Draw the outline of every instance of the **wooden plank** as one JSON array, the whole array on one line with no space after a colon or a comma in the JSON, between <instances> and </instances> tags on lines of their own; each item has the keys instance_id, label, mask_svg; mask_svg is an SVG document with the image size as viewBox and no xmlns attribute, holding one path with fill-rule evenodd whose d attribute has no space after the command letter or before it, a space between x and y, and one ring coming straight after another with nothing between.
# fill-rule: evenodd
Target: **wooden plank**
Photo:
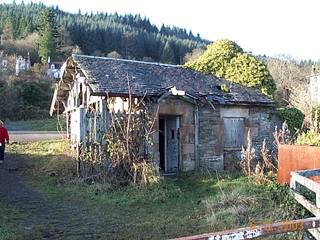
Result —
<instances>
[{"instance_id":1,"label":"wooden plank","mask_svg":"<svg viewBox=\"0 0 320 240\"><path fill-rule=\"evenodd\" d=\"M297 173L293 172L291 173L292 179L292 181L294 181L304 186L310 190L316 193L320 194L320 184L310 179L300 175Z\"/></svg>"},{"instance_id":2,"label":"wooden plank","mask_svg":"<svg viewBox=\"0 0 320 240\"><path fill-rule=\"evenodd\" d=\"M196 170L198 170L200 169L200 165L199 146L199 137L200 133L199 128L200 123L199 118L199 108L197 104L195 107L194 119L195 123L195 135L194 133L195 140L194 138L195 146L194 156L195 160Z\"/></svg>"},{"instance_id":3,"label":"wooden plank","mask_svg":"<svg viewBox=\"0 0 320 240\"><path fill-rule=\"evenodd\" d=\"M240 147L243 145L244 139L244 119L242 118L225 118L223 119L224 123L224 146L227 148L231 148Z\"/></svg>"},{"instance_id":4,"label":"wooden plank","mask_svg":"<svg viewBox=\"0 0 320 240\"><path fill-rule=\"evenodd\" d=\"M319 240L320 238L320 229L319 228L317 229L309 229L308 231L315 239Z\"/></svg>"},{"instance_id":5,"label":"wooden plank","mask_svg":"<svg viewBox=\"0 0 320 240\"><path fill-rule=\"evenodd\" d=\"M290 182L290 188L294 191L295 191L297 186L296 187L296 182L294 177L293 176L291 177ZM290 174L292 175L292 173Z\"/></svg>"},{"instance_id":6,"label":"wooden plank","mask_svg":"<svg viewBox=\"0 0 320 240\"><path fill-rule=\"evenodd\" d=\"M302 206L315 215L319 217L320 215L320 198L319 187L320 185L316 182L306 177L311 177L318 176L320 175L320 171L319 169L315 169L313 170L308 170L298 171L294 173L291 173L292 177L291 180L290 185L293 190L296 190L296 183L298 183L316 193L316 205L315 205L310 201L300 194L296 192L293 192L294 197L296 201L300 203ZM308 232L316 239L320 240L320 228L316 229L309 229Z\"/></svg>"},{"instance_id":7,"label":"wooden plank","mask_svg":"<svg viewBox=\"0 0 320 240\"><path fill-rule=\"evenodd\" d=\"M198 235L178 238L174 240L234 240L251 239L263 237L283 233L303 231L309 229L320 228L320 218L309 218L307 219L303 219L291 221L283 222L276 223L250 227L231 230L219 232L209 233Z\"/></svg>"},{"instance_id":8,"label":"wooden plank","mask_svg":"<svg viewBox=\"0 0 320 240\"><path fill-rule=\"evenodd\" d=\"M295 192L293 192L294 197L297 202L298 202L309 211L314 214L314 215L318 217L319 216L320 218L320 209L318 208L312 203L310 201L300 194Z\"/></svg>"},{"instance_id":9,"label":"wooden plank","mask_svg":"<svg viewBox=\"0 0 320 240\"><path fill-rule=\"evenodd\" d=\"M318 193L316 193L316 206L319 210L320 208L320 194Z\"/></svg>"},{"instance_id":10,"label":"wooden plank","mask_svg":"<svg viewBox=\"0 0 320 240\"><path fill-rule=\"evenodd\" d=\"M320 169L312 169L314 170L308 170L296 171L294 172L302 176L307 177L320 176Z\"/></svg>"}]
</instances>

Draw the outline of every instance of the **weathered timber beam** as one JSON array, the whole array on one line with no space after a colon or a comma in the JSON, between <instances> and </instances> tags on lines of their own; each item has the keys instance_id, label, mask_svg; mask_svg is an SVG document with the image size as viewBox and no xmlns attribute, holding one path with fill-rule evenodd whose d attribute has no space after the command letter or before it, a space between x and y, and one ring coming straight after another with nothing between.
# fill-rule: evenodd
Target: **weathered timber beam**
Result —
<instances>
[{"instance_id":1,"label":"weathered timber beam","mask_svg":"<svg viewBox=\"0 0 320 240\"><path fill-rule=\"evenodd\" d=\"M308 178L303 176L298 173L294 172L291 172L291 181L293 184L291 184L294 189L294 185L296 185L296 183L298 183L304 186L310 190L318 194L320 194L320 184Z\"/></svg>"},{"instance_id":2,"label":"weathered timber beam","mask_svg":"<svg viewBox=\"0 0 320 240\"><path fill-rule=\"evenodd\" d=\"M65 91L69 91L71 89L68 84L61 84L63 85L59 86L59 90Z\"/></svg>"},{"instance_id":3,"label":"weathered timber beam","mask_svg":"<svg viewBox=\"0 0 320 240\"><path fill-rule=\"evenodd\" d=\"M308 232L316 239L320 239L320 233L319 229L309 229Z\"/></svg>"},{"instance_id":4,"label":"weathered timber beam","mask_svg":"<svg viewBox=\"0 0 320 240\"><path fill-rule=\"evenodd\" d=\"M174 240L233 240L252 239L257 238L279 234L283 233L303 231L310 229L320 228L320 218L306 218L308 219L303 219L276 223L272 224L268 224L237 229L224 231L220 232L209 233L198 235L178 238Z\"/></svg>"},{"instance_id":5,"label":"weathered timber beam","mask_svg":"<svg viewBox=\"0 0 320 240\"><path fill-rule=\"evenodd\" d=\"M60 95L55 98L59 101L65 100L66 98L66 96L62 96L62 94L60 97Z\"/></svg>"},{"instance_id":6,"label":"weathered timber beam","mask_svg":"<svg viewBox=\"0 0 320 240\"><path fill-rule=\"evenodd\" d=\"M302 195L298 193L294 192L293 191L293 195L296 201L299 203L310 212L314 214L315 216L319 216L320 218L320 209L315 206L312 202L307 199Z\"/></svg>"},{"instance_id":7,"label":"weathered timber beam","mask_svg":"<svg viewBox=\"0 0 320 240\"><path fill-rule=\"evenodd\" d=\"M314 169L312 170L308 170L298 171L294 172L302 176L307 177L320 176L320 169Z\"/></svg>"}]
</instances>

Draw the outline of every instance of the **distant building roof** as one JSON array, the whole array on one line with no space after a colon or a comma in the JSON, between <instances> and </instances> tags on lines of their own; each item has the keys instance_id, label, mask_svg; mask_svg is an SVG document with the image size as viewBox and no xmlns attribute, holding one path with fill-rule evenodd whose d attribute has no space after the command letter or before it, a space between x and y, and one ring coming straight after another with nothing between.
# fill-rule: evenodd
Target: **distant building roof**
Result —
<instances>
[{"instance_id":1,"label":"distant building roof","mask_svg":"<svg viewBox=\"0 0 320 240\"><path fill-rule=\"evenodd\" d=\"M177 90L182 90L191 95L197 98L206 97L221 104L243 104L266 105L273 105L273 101L269 99L263 94L259 90L242 86L223 79L204 74L185 68L181 66L157 63L99 57L80 55L72 55L65 64L62 76L61 81L70 83L73 79L70 71L81 70L86 77L89 85L95 95L123 95L128 94L128 80L133 95L140 96L160 96L171 87L175 86ZM220 89L223 84L231 87L229 93ZM57 93L59 96L59 88Z\"/></svg>"}]
</instances>

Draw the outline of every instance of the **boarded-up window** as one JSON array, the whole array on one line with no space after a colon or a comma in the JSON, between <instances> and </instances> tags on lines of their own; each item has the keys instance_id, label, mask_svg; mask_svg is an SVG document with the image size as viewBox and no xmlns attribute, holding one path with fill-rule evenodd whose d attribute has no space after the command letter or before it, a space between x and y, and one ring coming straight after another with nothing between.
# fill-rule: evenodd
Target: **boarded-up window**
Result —
<instances>
[{"instance_id":1,"label":"boarded-up window","mask_svg":"<svg viewBox=\"0 0 320 240\"><path fill-rule=\"evenodd\" d=\"M244 143L244 118L224 118L224 147L229 148L241 148Z\"/></svg>"}]
</instances>

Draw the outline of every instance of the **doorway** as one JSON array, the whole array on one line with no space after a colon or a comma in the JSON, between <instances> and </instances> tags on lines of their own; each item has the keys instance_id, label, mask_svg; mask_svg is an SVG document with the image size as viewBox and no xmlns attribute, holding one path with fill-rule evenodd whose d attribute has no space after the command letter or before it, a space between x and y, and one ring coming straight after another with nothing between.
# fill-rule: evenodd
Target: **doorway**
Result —
<instances>
[{"instance_id":1,"label":"doorway","mask_svg":"<svg viewBox=\"0 0 320 240\"><path fill-rule=\"evenodd\" d=\"M180 116L159 116L159 148L160 164L159 166L161 171L167 173L173 173L177 172L179 168L180 148Z\"/></svg>"}]
</instances>

